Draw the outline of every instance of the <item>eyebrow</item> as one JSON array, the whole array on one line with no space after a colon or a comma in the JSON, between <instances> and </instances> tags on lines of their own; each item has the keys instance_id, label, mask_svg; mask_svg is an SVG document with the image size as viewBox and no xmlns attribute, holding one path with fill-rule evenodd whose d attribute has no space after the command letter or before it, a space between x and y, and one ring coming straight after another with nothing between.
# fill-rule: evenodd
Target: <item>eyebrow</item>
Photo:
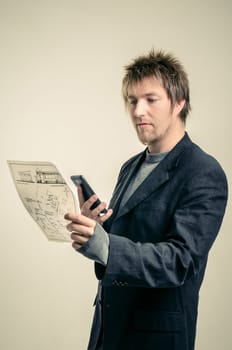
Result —
<instances>
[{"instance_id":1,"label":"eyebrow","mask_svg":"<svg viewBox=\"0 0 232 350\"><path fill-rule=\"evenodd\" d=\"M147 93L141 96L144 97L148 97L155 96L159 97L159 95L158 94L154 92L149 92L151 93ZM128 99L133 99L137 97L133 95L128 95Z\"/></svg>"}]
</instances>

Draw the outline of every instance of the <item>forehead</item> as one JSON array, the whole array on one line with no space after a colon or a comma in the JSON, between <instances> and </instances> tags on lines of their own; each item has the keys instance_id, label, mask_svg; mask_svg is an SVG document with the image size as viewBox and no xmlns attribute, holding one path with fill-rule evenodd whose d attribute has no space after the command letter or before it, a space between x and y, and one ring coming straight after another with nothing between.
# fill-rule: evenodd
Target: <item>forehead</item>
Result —
<instances>
[{"instance_id":1,"label":"forehead","mask_svg":"<svg viewBox=\"0 0 232 350\"><path fill-rule=\"evenodd\" d=\"M128 97L133 96L138 96L142 94L155 94L166 93L166 92L163 86L162 81L160 78L156 78L155 76L150 76L142 79L141 81L130 84L127 89L127 95Z\"/></svg>"}]
</instances>

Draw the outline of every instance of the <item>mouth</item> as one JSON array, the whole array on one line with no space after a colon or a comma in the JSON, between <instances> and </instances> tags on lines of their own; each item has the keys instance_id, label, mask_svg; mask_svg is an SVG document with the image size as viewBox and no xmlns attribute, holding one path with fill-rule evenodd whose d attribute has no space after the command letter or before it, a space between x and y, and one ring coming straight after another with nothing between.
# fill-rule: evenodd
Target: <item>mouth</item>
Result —
<instances>
[{"instance_id":1,"label":"mouth","mask_svg":"<svg viewBox=\"0 0 232 350\"><path fill-rule=\"evenodd\" d=\"M138 122L137 127L142 129L147 128L152 126L152 124L148 123L139 123Z\"/></svg>"}]
</instances>

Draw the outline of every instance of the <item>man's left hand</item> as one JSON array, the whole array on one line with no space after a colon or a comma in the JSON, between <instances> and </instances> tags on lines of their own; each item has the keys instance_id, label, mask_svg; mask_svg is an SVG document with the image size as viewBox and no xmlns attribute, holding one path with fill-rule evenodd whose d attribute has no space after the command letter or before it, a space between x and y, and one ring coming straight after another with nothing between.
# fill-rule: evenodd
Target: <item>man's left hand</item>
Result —
<instances>
[{"instance_id":1,"label":"man's left hand","mask_svg":"<svg viewBox=\"0 0 232 350\"><path fill-rule=\"evenodd\" d=\"M79 214L67 213L64 218L67 220L71 221L66 227L69 232L71 232L71 239L73 240L72 247L76 250L78 250L82 245L86 243L93 234L96 226L96 221L85 216L81 214Z\"/></svg>"}]
</instances>

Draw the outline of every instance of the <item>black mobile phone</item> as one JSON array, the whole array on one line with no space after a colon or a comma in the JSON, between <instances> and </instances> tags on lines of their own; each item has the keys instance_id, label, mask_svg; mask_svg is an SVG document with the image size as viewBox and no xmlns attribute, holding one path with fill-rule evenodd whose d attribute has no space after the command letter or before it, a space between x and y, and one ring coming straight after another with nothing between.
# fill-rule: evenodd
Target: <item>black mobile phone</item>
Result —
<instances>
[{"instance_id":1,"label":"black mobile phone","mask_svg":"<svg viewBox=\"0 0 232 350\"><path fill-rule=\"evenodd\" d=\"M95 193L84 177L83 175L74 175L70 177L72 178L71 179L76 186L81 186L83 194L85 200L87 200ZM96 208L101 202L98 198L92 205L90 208L90 210L92 210ZM100 212L104 214L107 213L107 209L105 208Z\"/></svg>"}]
</instances>

